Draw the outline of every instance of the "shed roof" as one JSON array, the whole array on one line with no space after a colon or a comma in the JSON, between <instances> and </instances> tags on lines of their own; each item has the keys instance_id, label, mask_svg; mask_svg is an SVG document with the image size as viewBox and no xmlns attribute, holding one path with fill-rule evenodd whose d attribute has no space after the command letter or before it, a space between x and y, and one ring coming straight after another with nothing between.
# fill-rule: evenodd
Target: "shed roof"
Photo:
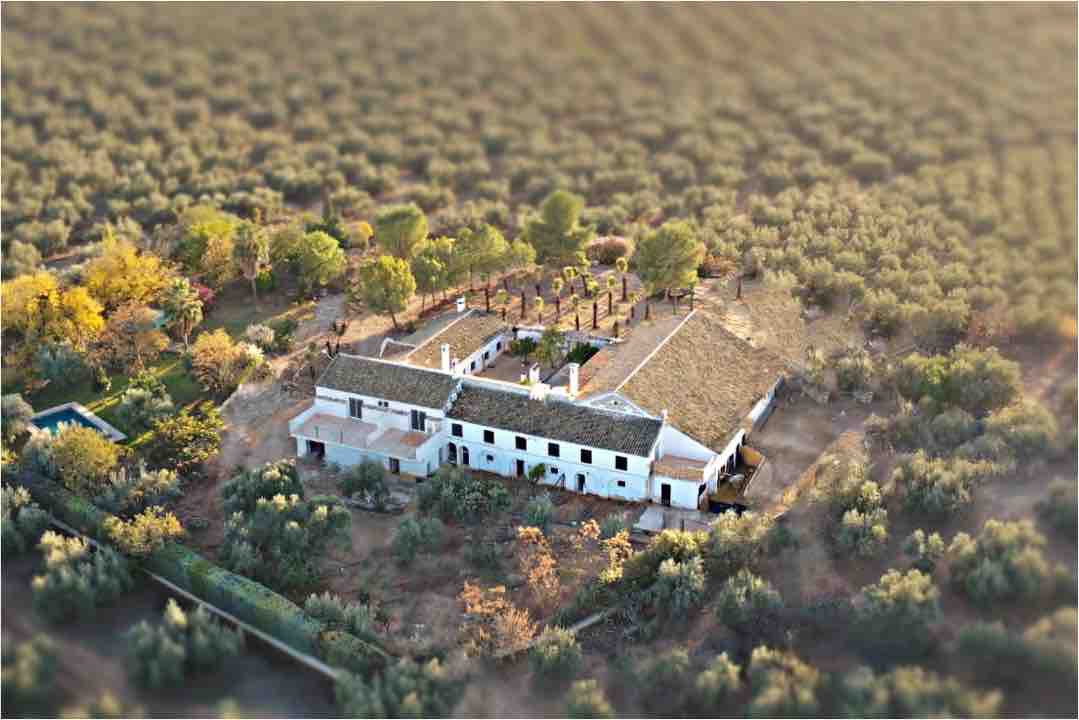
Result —
<instances>
[{"instance_id":1,"label":"shed roof","mask_svg":"<svg viewBox=\"0 0 1079 720\"><path fill-rule=\"evenodd\" d=\"M524 394L477 385L465 382L446 416L468 422L523 434L640 456L647 457L658 436L662 423L656 419L610 412L555 399L535 400Z\"/></svg>"},{"instance_id":2,"label":"shed roof","mask_svg":"<svg viewBox=\"0 0 1079 720\"><path fill-rule=\"evenodd\" d=\"M407 362L422 367L441 369L441 344L449 344L451 357L463 360L482 348L485 344L496 336L508 330L508 326L496 315L476 311L472 311L447 326L406 357Z\"/></svg>"},{"instance_id":3,"label":"shed roof","mask_svg":"<svg viewBox=\"0 0 1079 720\"><path fill-rule=\"evenodd\" d=\"M339 354L330 363L317 382L316 386L439 410L444 407L459 380L448 374L354 355Z\"/></svg>"}]
</instances>

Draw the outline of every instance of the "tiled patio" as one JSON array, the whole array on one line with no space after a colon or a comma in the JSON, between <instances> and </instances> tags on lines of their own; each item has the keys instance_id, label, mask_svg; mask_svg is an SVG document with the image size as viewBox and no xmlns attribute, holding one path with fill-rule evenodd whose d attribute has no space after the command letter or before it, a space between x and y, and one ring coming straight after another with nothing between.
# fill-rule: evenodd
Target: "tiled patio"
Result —
<instances>
[{"instance_id":1,"label":"tiled patio","mask_svg":"<svg viewBox=\"0 0 1079 720\"><path fill-rule=\"evenodd\" d=\"M415 458L417 448L434 437L425 433L388 428L383 430L379 426L359 420L320 413L316 413L307 418L298 428L294 429L291 433L311 439L324 441L372 451L395 457L407 459Z\"/></svg>"}]
</instances>

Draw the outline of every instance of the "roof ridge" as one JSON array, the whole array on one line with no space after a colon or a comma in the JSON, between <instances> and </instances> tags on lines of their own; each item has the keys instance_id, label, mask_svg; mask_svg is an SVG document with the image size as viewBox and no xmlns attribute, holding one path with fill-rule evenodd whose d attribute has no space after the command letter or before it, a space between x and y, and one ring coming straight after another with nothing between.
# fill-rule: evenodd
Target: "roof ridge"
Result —
<instances>
[{"instance_id":1,"label":"roof ridge","mask_svg":"<svg viewBox=\"0 0 1079 720\"><path fill-rule=\"evenodd\" d=\"M331 362L331 366L336 359L342 357L372 362L413 370L432 373L452 378L454 374L445 372L439 369L425 367L408 363L399 362L393 359L388 359L350 353L338 352Z\"/></svg>"},{"instance_id":2,"label":"roof ridge","mask_svg":"<svg viewBox=\"0 0 1079 720\"><path fill-rule=\"evenodd\" d=\"M628 375L610 392L616 393L632 379L634 375L650 361L667 343L673 337L677 334L686 323L691 318L697 313L697 309L693 309L669 334L634 368L632 372Z\"/></svg>"}]
</instances>

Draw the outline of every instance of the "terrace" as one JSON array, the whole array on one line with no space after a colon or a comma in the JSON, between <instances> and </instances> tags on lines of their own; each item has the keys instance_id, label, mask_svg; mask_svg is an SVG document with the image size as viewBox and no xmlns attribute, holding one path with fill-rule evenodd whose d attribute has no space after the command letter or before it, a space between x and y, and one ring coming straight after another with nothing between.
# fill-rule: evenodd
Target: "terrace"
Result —
<instances>
[{"instance_id":1,"label":"terrace","mask_svg":"<svg viewBox=\"0 0 1079 720\"><path fill-rule=\"evenodd\" d=\"M316 412L311 407L289 422L289 435L319 442L327 442L373 452L401 459L416 459L418 448L434 439L434 435L416 431L406 431L394 428L385 428L360 420Z\"/></svg>"}]
</instances>

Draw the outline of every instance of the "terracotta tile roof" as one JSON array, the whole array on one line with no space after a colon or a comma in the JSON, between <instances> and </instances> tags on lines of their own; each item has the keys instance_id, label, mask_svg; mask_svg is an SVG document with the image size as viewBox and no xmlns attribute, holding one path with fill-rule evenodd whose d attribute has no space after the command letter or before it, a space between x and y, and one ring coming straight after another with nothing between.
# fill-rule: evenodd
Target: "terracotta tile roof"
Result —
<instances>
[{"instance_id":1,"label":"terracotta tile roof","mask_svg":"<svg viewBox=\"0 0 1079 720\"><path fill-rule=\"evenodd\" d=\"M708 462L667 454L654 463L654 469L656 474L678 479L701 481Z\"/></svg>"},{"instance_id":2,"label":"terracotta tile roof","mask_svg":"<svg viewBox=\"0 0 1079 720\"><path fill-rule=\"evenodd\" d=\"M446 327L405 358L407 362L422 367L440 369L441 361L441 344L450 344L451 357L463 360L481 348L498 334L506 332L510 329L498 315L472 311Z\"/></svg>"},{"instance_id":3,"label":"terracotta tile roof","mask_svg":"<svg viewBox=\"0 0 1079 720\"><path fill-rule=\"evenodd\" d=\"M685 319L685 315L670 315L651 321L641 323L633 327L625 341L605 346L581 367L580 381L580 398L589 398L613 391L630 376L633 372L664 339Z\"/></svg>"},{"instance_id":4,"label":"terracotta tile roof","mask_svg":"<svg viewBox=\"0 0 1079 720\"><path fill-rule=\"evenodd\" d=\"M340 354L332 360L317 382L316 386L440 410L446 403L458 381L450 375L400 364L376 360L359 356Z\"/></svg>"},{"instance_id":5,"label":"terracotta tile roof","mask_svg":"<svg viewBox=\"0 0 1079 720\"><path fill-rule=\"evenodd\" d=\"M680 328L619 390L620 394L656 416L667 410L670 424L717 452L721 451L751 409L785 371L786 362L769 350L753 346L729 332L720 320L708 311L699 308Z\"/></svg>"},{"instance_id":6,"label":"terracotta tile roof","mask_svg":"<svg viewBox=\"0 0 1079 720\"><path fill-rule=\"evenodd\" d=\"M646 457L659 434L661 422L653 419L609 412L554 399L543 401L530 399L528 395L471 384L465 382L447 417L507 431Z\"/></svg>"}]
</instances>

